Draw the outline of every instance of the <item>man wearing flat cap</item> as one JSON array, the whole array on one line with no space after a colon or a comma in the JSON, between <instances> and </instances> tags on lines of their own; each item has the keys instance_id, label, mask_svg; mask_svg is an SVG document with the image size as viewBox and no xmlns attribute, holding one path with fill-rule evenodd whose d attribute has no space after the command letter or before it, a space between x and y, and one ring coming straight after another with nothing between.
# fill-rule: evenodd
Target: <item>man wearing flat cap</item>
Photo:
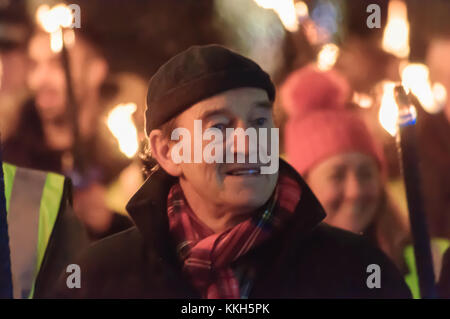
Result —
<instances>
[{"instance_id":1,"label":"man wearing flat cap","mask_svg":"<svg viewBox=\"0 0 450 319\"><path fill-rule=\"evenodd\" d=\"M174 57L159 69L150 82L147 96L146 129L152 156L158 165L127 205L127 210L137 226L99 242L91 247L77 263L81 269L81 288L67 289L66 279L69 274L63 274L59 297L78 298L345 298L409 298L410 292L395 267L384 255L361 237L323 224L324 212L314 195L298 173L278 156L277 151L272 114L275 89L268 75L254 62L220 45L193 46ZM241 145L234 140L240 135L227 134L229 129L241 132L253 129L259 133L265 130L268 139L259 138L256 151L249 133ZM269 162L264 156L256 156L257 160L251 160L252 155L263 154L271 149ZM196 154L198 147L204 150L200 159ZM193 147L180 150L180 143ZM210 149L214 162L206 155ZM266 170L270 164L278 169ZM374 268L380 271L373 275Z\"/></svg>"}]
</instances>

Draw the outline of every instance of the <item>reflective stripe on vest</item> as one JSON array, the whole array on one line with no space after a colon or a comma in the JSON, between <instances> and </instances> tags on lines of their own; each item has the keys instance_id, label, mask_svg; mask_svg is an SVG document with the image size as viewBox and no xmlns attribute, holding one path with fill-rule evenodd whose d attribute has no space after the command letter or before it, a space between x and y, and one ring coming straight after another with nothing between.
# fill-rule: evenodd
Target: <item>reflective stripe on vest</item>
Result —
<instances>
[{"instance_id":1,"label":"reflective stripe on vest","mask_svg":"<svg viewBox=\"0 0 450 319\"><path fill-rule=\"evenodd\" d=\"M3 163L4 178L5 190L6 206L7 212L9 211L9 207L11 192L16 170L16 166L11 165L7 163Z\"/></svg>"},{"instance_id":2,"label":"reflective stripe on vest","mask_svg":"<svg viewBox=\"0 0 450 319\"><path fill-rule=\"evenodd\" d=\"M411 291L412 295L414 299L421 299L420 293L419 280L416 265L413 245L412 244L405 247L404 254L405 260L409 270L409 273L405 276L405 280L409 287ZM442 264L442 258L446 251L450 246L450 242L448 239L440 238L431 238L431 246L433 258L433 263L440 265ZM436 273L436 281L440 277Z\"/></svg>"},{"instance_id":3,"label":"reflective stripe on vest","mask_svg":"<svg viewBox=\"0 0 450 319\"><path fill-rule=\"evenodd\" d=\"M7 203L8 226L11 255L11 265L13 277L13 298L33 298L34 284L44 258L47 245L54 227L61 203L64 186L64 176L53 173L48 173L35 170L20 168L4 163L3 167L5 178L5 195Z\"/></svg>"}]
</instances>

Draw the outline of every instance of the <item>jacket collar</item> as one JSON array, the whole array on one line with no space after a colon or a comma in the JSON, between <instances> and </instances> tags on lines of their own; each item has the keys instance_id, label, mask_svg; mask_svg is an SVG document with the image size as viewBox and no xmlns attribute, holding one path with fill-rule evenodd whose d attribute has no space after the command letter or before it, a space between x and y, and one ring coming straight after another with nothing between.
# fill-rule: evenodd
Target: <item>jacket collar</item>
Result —
<instances>
[{"instance_id":1,"label":"jacket collar","mask_svg":"<svg viewBox=\"0 0 450 319\"><path fill-rule=\"evenodd\" d=\"M128 203L126 208L135 223L143 238L145 243L150 249L154 248L156 254L160 257L174 261L177 260L175 245L173 242L169 233L169 224L167 214L167 197L171 187L178 179L169 175L160 168L149 177L131 199ZM289 228L296 232L306 233L310 231L323 220L325 214L323 209L307 185L299 174L288 164L282 159L280 159L280 174L287 174L299 183L302 191L301 198L295 210L294 216ZM308 209L302 209L302 207L308 207Z\"/></svg>"}]
</instances>

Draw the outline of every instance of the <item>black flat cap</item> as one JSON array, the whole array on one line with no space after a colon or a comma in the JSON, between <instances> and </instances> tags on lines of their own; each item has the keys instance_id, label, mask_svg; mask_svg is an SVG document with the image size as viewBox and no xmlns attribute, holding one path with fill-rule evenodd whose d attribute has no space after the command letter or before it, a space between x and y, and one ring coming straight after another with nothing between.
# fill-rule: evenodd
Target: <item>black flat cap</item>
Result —
<instances>
[{"instance_id":1,"label":"black flat cap","mask_svg":"<svg viewBox=\"0 0 450 319\"><path fill-rule=\"evenodd\" d=\"M184 111L197 102L227 90L243 87L253 87L265 89L271 102L275 97L275 89L269 75L265 72L253 61L220 45L206 45L204 46L193 46L173 57L161 67L152 78L149 85L147 96L147 108L145 113L146 121L146 131L147 135L155 129Z\"/></svg>"}]
</instances>

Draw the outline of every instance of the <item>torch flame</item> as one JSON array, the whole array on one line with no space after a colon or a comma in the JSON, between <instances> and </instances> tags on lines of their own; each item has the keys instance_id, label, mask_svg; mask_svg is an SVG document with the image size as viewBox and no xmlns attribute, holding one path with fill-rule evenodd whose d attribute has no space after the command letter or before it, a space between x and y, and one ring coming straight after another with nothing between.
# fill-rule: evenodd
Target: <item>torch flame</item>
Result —
<instances>
[{"instance_id":1,"label":"torch flame","mask_svg":"<svg viewBox=\"0 0 450 319\"><path fill-rule=\"evenodd\" d=\"M369 95L362 93L358 92L354 92L353 96L352 97L352 102L356 104L362 108L369 108L371 107L373 103L373 99Z\"/></svg>"},{"instance_id":2,"label":"torch flame","mask_svg":"<svg viewBox=\"0 0 450 319\"><path fill-rule=\"evenodd\" d=\"M302 1L299 1L295 3L295 8L296 14L298 19L302 19L308 17L309 13L309 11L308 7L306 3Z\"/></svg>"},{"instance_id":3,"label":"torch flame","mask_svg":"<svg viewBox=\"0 0 450 319\"><path fill-rule=\"evenodd\" d=\"M63 38L62 31L61 29L57 29L57 30L51 33L50 34L50 42L51 50L56 53L60 52L62 50L63 46Z\"/></svg>"},{"instance_id":4,"label":"torch flame","mask_svg":"<svg viewBox=\"0 0 450 319\"><path fill-rule=\"evenodd\" d=\"M407 91L409 91L416 96L420 103L427 112L434 113L441 111L446 104L447 100L447 93L445 88L442 84L437 82L432 87L430 82L428 68L422 64L409 64L402 70L402 84ZM381 100L381 104L379 112L379 121L383 128L393 136L397 133L397 124L399 112L397 104L394 95L394 91L395 83L387 81L383 85L383 94Z\"/></svg>"},{"instance_id":5,"label":"torch flame","mask_svg":"<svg viewBox=\"0 0 450 319\"><path fill-rule=\"evenodd\" d=\"M317 59L317 66L320 70L325 71L329 70L333 67L337 60L339 53L339 47L332 43L328 43L323 46L318 54Z\"/></svg>"},{"instance_id":6,"label":"torch flame","mask_svg":"<svg viewBox=\"0 0 450 319\"><path fill-rule=\"evenodd\" d=\"M407 16L407 9L406 5L403 1L395 0L390 0L388 7L388 16L387 23L385 28L384 33L382 44L383 49L387 52L391 53L400 58L404 58L408 57L409 53L409 26Z\"/></svg>"},{"instance_id":7,"label":"torch flame","mask_svg":"<svg viewBox=\"0 0 450 319\"><path fill-rule=\"evenodd\" d=\"M416 63L410 63L402 70L402 82L403 86L410 90L417 98L427 113L436 113L440 111L445 104L446 96L445 88L437 83L432 87L429 76L429 71L427 65Z\"/></svg>"},{"instance_id":8,"label":"torch flame","mask_svg":"<svg viewBox=\"0 0 450 319\"><path fill-rule=\"evenodd\" d=\"M134 103L118 104L114 109L109 112L107 119L107 125L109 129L114 136L117 140L119 144L119 149L129 158L133 157L136 153L138 149L138 142L137 131L132 118L132 114L136 111L137 106Z\"/></svg>"},{"instance_id":9,"label":"torch flame","mask_svg":"<svg viewBox=\"0 0 450 319\"><path fill-rule=\"evenodd\" d=\"M265 9L271 9L275 11L279 17L285 29L291 32L294 32L298 30L298 25L296 8L293 0L254 0L257 5ZM297 9L302 12L301 8ZM303 12L304 14L304 7Z\"/></svg>"},{"instance_id":10,"label":"torch flame","mask_svg":"<svg viewBox=\"0 0 450 319\"><path fill-rule=\"evenodd\" d=\"M395 99L394 93L395 83L390 81L383 82L383 92L381 100L381 104L379 112L379 121L382 126L390 135L395 136L397 132L397 127L398 115L399 111Z\"/></svg>"},{"instance_id":11,"label":"torch flame","mask_svg":"<svg viewBox=\"0 0 450 319\"><path fill-rule=\"evenodd\" d=\"M444 108L447 102L447 93L446 89L444 85L438 82L437 82L433 84L433 93L437 106L439 109L440 110Z\"/></svg>"},{"instance_id":12,"label":"torch flame","mask_svg":"<svg viewBox=\"0 0 450 319\"><path fill-rule=\"evenodd\" d=\"M62 27L65 28L69 27L72 23L74 18L71 9L67 6L63 4L59 4L55 6L50 9L49 6L44 4L38 7L36 14L36 18L38 22L46 32L51 33L56 31Z\"/></svg>"},{"instance_id":13,"label":"torch flame","mask_svg":"<svg viewBox=\"0 0 450 319\"><path fill-rule=\"evenodd\" d=\"M50 34L50 44L52 51L56 53L61 51L63 46L63 35L62 28L66 28L72 25L74 17L71 10L67 5L63 4L59 4L51 8L45 4L40 6L39 6L36 12L36 19L38 23L44 30Z\"/></svg>"}]
</instances>

